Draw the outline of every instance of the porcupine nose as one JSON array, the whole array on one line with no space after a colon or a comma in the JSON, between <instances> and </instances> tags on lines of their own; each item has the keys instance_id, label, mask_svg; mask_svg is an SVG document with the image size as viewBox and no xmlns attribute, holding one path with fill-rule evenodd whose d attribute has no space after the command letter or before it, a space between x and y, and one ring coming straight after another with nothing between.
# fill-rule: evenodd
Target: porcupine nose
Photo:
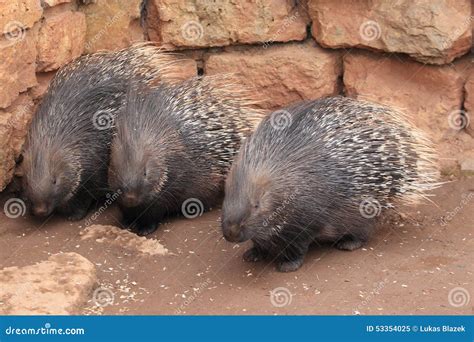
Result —
<instances>
[{"instance_id":1,"label":"porcupine nose","mask_svg":"<svg viewBox=\"0 0 474 342\"><path fill-rule=\"evenodd\" d=\"M223 234L226 240L230 242L241 242L242 238L242 230L239 224L230 223L226 222L223 222L222 229L223 227Z\"/></svg>"},{"instance_id":2,"label":"porcupine nose","mask_svg":"<svg viewBox=\"0 0 474 342\"><path fill-rule=\"evenodd\" d=\"M33 207L33 213L36 217L37 216L43 217L48 215L49 213L49 211L46 205L44 204L40 204Z\"/></svg>"},{"instance_id":3,"label":"porcupine nose","mask_svg":"<svg viewBox=\"0 0 474 342\"><path fill-rule=\"evenodd\" d=\"M123 196L123 202L126 206L133 207L138 205L139 204L138 195L134 192L126 192Z\"/></svg>"},{"instance_id":4,"label":"porcupine nose","mask_svg":"<svg viewBox=\"0 0 474 342\"><path fill-rule=\"evenodd\" d=\"M130 207L134 207L138 206L139 202L138 198L138 194L134 191L128 190L126 190L122 196L122 202L125 206Z\"/></svg>"}]
</instances>

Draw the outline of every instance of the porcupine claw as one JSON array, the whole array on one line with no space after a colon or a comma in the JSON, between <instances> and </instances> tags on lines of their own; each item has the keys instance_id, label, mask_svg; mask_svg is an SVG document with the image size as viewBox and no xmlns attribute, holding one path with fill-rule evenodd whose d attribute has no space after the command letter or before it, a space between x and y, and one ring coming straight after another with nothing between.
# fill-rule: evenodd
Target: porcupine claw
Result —
<instances>
[{"instance_id":1,"label":"porcupine claw","mask_svg":"<svg viewBox=\"0 0 474 342\"><path fill-rule=\"evenodd\" d=\"M277 270L281 272L292 272L298 270L302 265L304 260L304 256L301 256L297 259L296 259L289 261L284 261L280 262L277 266Z\"/></svg>"},{"instance_id":2,"label":"porcupine claw","mask_svg":"<svg viewBox=\"0 0 474 342\"><path fill-rule=\"evenodd\" d=\"M259 248L255 246L246 251L243 255L243 260L247 262L257 262L263 260L265 256L264 255L263 251Z\"/></svg>"},{"instance_id":3,"label":"porcupine claw","mask_svg":"<svg viewBox=\"0 0 474 342\"><path fill-rule=\"evenodd\" d=\"M146 226L142 226L134 230L138 236L146 236L151 234L157 230L158 226L158 224L154 223L156 224L150 224Z\"/></svg>"},{"instance_id":4,"label":"porcupine claw","mask_svg":"<svg viewBox=\"0 0 474 342\"><path fill-rule=\"evenodd\" d=\"M361 248L364 244L364 242L360 240L352 239L344 239L336 243L336 248L341 250L352 251Z\"/></svg>"}]
</instances>

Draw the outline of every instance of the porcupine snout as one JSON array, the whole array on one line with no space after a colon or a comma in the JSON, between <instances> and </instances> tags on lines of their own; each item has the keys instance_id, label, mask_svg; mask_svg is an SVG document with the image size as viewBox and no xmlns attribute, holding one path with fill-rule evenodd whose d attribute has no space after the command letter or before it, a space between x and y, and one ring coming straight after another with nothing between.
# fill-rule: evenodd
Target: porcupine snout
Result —
<instances>
[{"instance_id":1,"label":"porcupine snout","mask_svg":"<svg viewBox=\"0 0 474 342\"><path fill-rule=\"evenodd\" d=\"M48 205L45 203L40 203L38 204L34 204L32 209L34 216L42 217L49 216L52 212L53 211L52 206Z\"/></svg>"},{"instance_id":2,"label":"porcupine snout","mask_svg":"<svg viewBox=\"0 0 474 342\"><path fill-rule=\"evenodd\" d=\"M135 207L139 205L143 202L143 198L142 194L146 191L142 185L139 179L131 179L127 182L123 182L120 187L122 191L122 195L120 200L125 206L130 207Z\"/></svg>"},{"instance_id":3,"label":"porcupine snout","mask_svg":"<svg viewBox=\"0 0 474 342\"><path fill-rule=\"evenodd\" d=\"M126 191L123 195L122 200L123 204L129 207L134 207L138 205L139 203L139 198L138 194L134 191L133 190L131 191Z\"/></svg>"},{"instance_id":4,"label":"porcupine snout","mask_svg":"<svg viewBox=\"0 0 474 342\"><path fill-rule=\"evenodd\" d=\"M248 217L248 213L247 215L226 215L221 225L223 234L226 240L230 242L234 242L239 243L244 242L252 238L254 234L248 226L247 226L245 217Z\"/></svg>"},{"instance_id":5,"label":"porcupine snout","mask_svg":"<svg viewBox=\"0 0 474 342\"><path fill-rule=\"evenodd\" d=\"M222 224L222 228L223 234L226 240L230 242L241 242L245 241L243 236L243 232L242 228L240 224L235 222L231 222L227 220L225 220Z\"/></svg>"}]
</instances>

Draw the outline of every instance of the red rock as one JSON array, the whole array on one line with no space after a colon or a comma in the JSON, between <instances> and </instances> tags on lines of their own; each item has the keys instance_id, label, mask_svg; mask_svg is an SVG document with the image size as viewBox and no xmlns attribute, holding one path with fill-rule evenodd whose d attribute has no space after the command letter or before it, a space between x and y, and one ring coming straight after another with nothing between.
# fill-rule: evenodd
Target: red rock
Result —
<instances>
[{"instance_id":1,"label":"red rock","mask_svg":"<svg viewBox=\"0 0 474 342\"><path fill-rule=\"evenodd\" d=\"M143 30L140 26L139 21L140 13L139 9L141 0L109 0L105 1L98 1L79 8L86 15L87 29L85 52L90 53L102 50L117 50L131 45L132 43L144 40Z\"/></svg>"},{"instance_id":2,"label":"red rock","mask_svg":"<svg viewBox=\"0 0 474 342\"><path fill-rule=\"evenodd\" d=\"M14 154L15 158L18 158L20 156L22 147L25 141L25 140L31 120L35 111L35 106L30 96L26 94L21 94L18 98L12 105L10 108L11 116L9 124L11 125L12 132L11 141L10 141Z\"/></svg>"},{"instance_id":3,"label":"red rock","mask_svg":"<svg viewBox=\"0 0 474 342\"><path fill-rule=\"evenodd\" d=\"M321 49L313 41L303 44L295 43L271 46L266 49L261 47L255 47L247 49L224 52L210 55L205 62L205 74L232 73L239 75L242 83L248 87L253 88L262 100L261 107L268 109L278 108L294 102L306 99L313 99L339 93L338 79L342 72L340 60L340 55L336 52Z\"/></svg>"},{"instance_id":4,"label":"red rock","mask_svg":"<svg viewBox=\"0 0 474 342\"><path fill-rule=\"evenodd\" d=\"M180 64L180 73L173 76L183 80L191 78L197 76L197 64L195 60L186 58L181 60L179 66Z\"/></svg>"},{"instance_id":5,"label":"red rock","mask_svg":"<svg viewBox=\"0 0 474 342\"><path fill-rule=\"evenodd\" d=\"M0 108L6 108L15 100L19 93L24 91L30 87L36 85L35 69L36 53L36 38L37 34L36 30L28 30L23 38L13 43L7 40L0 41L0 83L2 87L2 91L0 91Z\"/></svg>"},{"instance_id":6,"label":"red rock","mask_svg":"<svg viewBox=\"0 0 474 342\"><path fill-rule=\"evenodd\" d=\"M73 0L42 0L42 3L45 8L57 6L57 5L65 3L69 3Z\"/></svg>"},{"instance_id":7,"label":"red rock","mask_svg":"<svg viewBox=\"0 0 474 342\"><path fill-rule=\"evenodd\" d=\"M50 71L52 72L38 73L36 74L37 80L37 85L33 87L30 89L30 93L34 100L40 99L43 96L47 89L51 80L54 76L56 72L57 71Z\"/></svg>"},{"instance_id":8,"label":"red rock","mask_svg":"<svg viewBox=\"0 0 474 342\"><path fill-rule=\"evenodd\" d=\"M10 144L12 132L11 128L9 124L9 117L0 114L0 174L0 191L3 190L10 181L13 175L15 163L14 152Z\"/></svg>"},{"instance_id":9,"label":"red rock","mask_svg":"<svg viewBox=\"0 0 474 342\"><path fill-rule=\"evenodd\" d=\"M212 3L196 0L187 2L170 0L151 0L149 8L148 24L151 38L160 41L165 45L175 47L197 47L222 46L246 43L283 42L305 39L308 20L306 13L294 0L278 0L266 1L262 0L233 2L225 1L220 1Z\"/></svg>"},{"instance_id":10,"label":"red rock","mask_svg":"<svg viewBox=\"0 0 474 342\"><path fill-rule=\"evenodd\" d=\"M2 33L16 31L18 30L23 31L28 28L30 28L41 18L43 11L39 0L5 0L0 2L0 29Z\"/></svg>"},{"instance_id":11,"label":"red rock","mask_svg":"<svg viewBox=\"0 0 474 342\"><path fill-rule=\"evenodd\" d=\"M34 105L30 97L26 94L22 94L15 100L11 106L5 109L0 109L0 167L0 191L3 190L10 181L13 176L15 161L19 156L27 133L28 127L34 112Z\"/></svg>"},{"instance_id":12,"label":"red rock","mask_svg":"<svg viewBox=\"0 0 474 342\"><path fill-rule=\"evenodd\" d=\"M465 133L457 131L454 123L461 110L463 95L463 77L455 66L440 66L424 65L408 59L396 56L390 57L362 52L356 53L352 52L344 57L344 84L346 94L352 97L374 101L395 107L406 113L411 121L417 126L428 134L434 142L442 158L441 163L443 168L452 168L460 155L465 149L474 148L474 140Z\"/></svg>"},{"instance_id":13,"label":"red rock","mask_svg":"<svg viewBox=\"0 0 474 342\"><path fill-rule=\"evenodd\" d=\"M468 75L467 80L464 87L465 91L465 99L464 106L466 113L465 112L466 118L466 129L469 134L474 138L474 66L470 68Z\"/></svg>"},{"instance_id":14,"label":"red rock","mask_svg":"<svg viewBox=\"0 0 474 342\"><path fill-rule=\"evenodd\" d=\"M420 0L416 1L408 0L402 0L395 2L380 0L341 1L325 0L309 0L309 13L313 21L312 34L321 45L332 48L349 47L360 47L398 53L405 53L422 62L437 64L445 64L469 51L472 45L471 18L471 0L448 0L442 1Z\"/></svg>"},{"instance_id":15,"label":"red rock","mask_svg":"<svg viewBox=\"0 0 474 342\"><path fill-rule=\"evenodd\" d=\"M49 71L57 69L81 55L84 48L86 27L85 18L84 14L79 12L66 11L52 16L46 19L40 29L38 39L38 48L37 71Z\"/></svg>"},{"instance_id":16,"label":"red rock","mask_svg":"<svg viewBox=\"0 0 474 342\"><path fill-rule=\"evenodd\" d=\"M360 52L362 53L350 53L344 57L344 83L347 95L354 97L363 97L404 109L418 125L430 131L436 138L442 136L446 130L450 129L448 119L449 114L455 110L461 108L463 80L456 70L449 66L436 66L424 65L405 58L390 57Z\"/></svg>"},{"instance_id":17,"label":"red rock","mask_svg":"<svg viewBox=\"0 0 474 342\"><path fill-rule=\"evenodd\" d=\"M20 267L10 267L0 270L0 281L2 285L0 292L3 304L0 308L0 314L5 315L63 315L78 314L85 303L93 297L97 302L96 293L92 294L93 290L97 285L97 274L94 264L77 253L61 253L52 255L47 260L31 265ZM108 289L109 294L113 300L113 292Z\"/></svg>"}]
</instances>

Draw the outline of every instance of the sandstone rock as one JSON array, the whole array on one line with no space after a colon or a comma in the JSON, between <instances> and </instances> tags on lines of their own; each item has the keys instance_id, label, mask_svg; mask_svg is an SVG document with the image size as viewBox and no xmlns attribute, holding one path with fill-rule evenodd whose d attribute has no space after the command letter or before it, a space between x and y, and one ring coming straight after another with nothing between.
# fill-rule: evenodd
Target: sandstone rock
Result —
<instances>
[{"instance_id":1,"label":"sandstone rock","mask_svg":"<svg viewBox=\"0 0 474 342\"><path fill-rule=\"evenodd\" d=\"M255 47L240 51L236 50L210 55L205 63L205 74L235 73L240 77L243 84L254 89L262 100L261 107L268 109L279 108L293 102L308 99L314 99L325 96L339 94L339 88L338 79L342 72L339 53L322 49L311 41L303 44L295 43L271 46L267 48Z\"/></svg>"},{"instance_id":2,"label":"sandstone rock","mask_svg":"<svg viewBox=\"0 0 474 342\"><path fill-rule=\"evenodd\" d=\"M11 143L15 158L18 158L21 152L22 147L26 137L29 125L33 116L35 110L35 106L31 98L26 94L21 94L18 98L10 107L5 110L11 114L9 122L12 130Z\"/></svg>"},{"instance_id":3,"label":"sandstone rock","mask_svg":"<svg viewBox=\"0 0 474 342\"><path fill-rule=\"evenodd\" d=\"M37 71L48 71L55 70L81 55L84 49L86 28L85 15L79 12L66 11L62 13L46 18L39 32L38 41L38 48Z\"/></svg>"},{"instance_id":4,"label":"sandstone rock","mask_svg":"<svg viewBox=\"0 0 474 342\"><path fill-rule=\"evenodd\" d=\"M34 112L35 107L31 98L26 94L21 94L13 103L11 106L5 109L0 109L0 139L2 143L0 151L0 192L9 182L13 175L15 161L19 156L27 133L28 127Z\"/></svg>"},{"instance_id":5,"label":"sandstone rock","mask_svg":"<svg viewBox=\"0 0 474 342\"><path fill-rule=\"evenodd\" d=\"M43 7L48 8L48 7L52 7L61 4L65 3L69 3L73 0L41 0Z\"/></svg>"},{"instance_id":6,"label":"sandstone rock","mask_svg":"<svg viewBox=\"0 0 474 342\"><path fill-rule=\"evenodd\" d=\"M470 152L472 153L467 154L469 153L464 154L460 161L460 164L461 172L468 174L474 175L474 153Z\"/></svg>"},{"instance_id":7,"label":"sandstone rock","mask_svg":"<svg viewBox=\"0 0 474 342\"><path fill-rule=\"evenodd\" d=\"M463 163L465 162L466 154L470 151L474 151L474 138L468 134L463 130L459 131L451 130L442 141L435 143L435 147L440 157L439 163L442 173L458 175Z\"/></svg>"},{"instance_id":8,"label":"sandstone rock","mask_svg":"<svg viewBox=\"0 0 474 342\"><path fill-rule=\"evenodd\" d=\"M38 73L36 74L37 80L37 85L31 88L30 91L31 96L36 100L42 97L46 91L48 87L50 82L54 76L56 72L57 71L50 71L52 72Z\"/></svg>"},{"instance_id":9,"label":"sandstone rock","mask_svg":"<svg viewBox=\"0 0 474 342\"><path fill-rule=\"evenodd\" d=\"M13 175L15 163L14 152L10 142L11 141L12 131L9 121L10 117L9 116L5 116L0 113L0 174L0 192L4 189L10 181Z\"/></svg>"},{"instance_id":10,"label":"sandstone rock","mask_svg":"<svg viewBox=\"0 0 474 342\"><path fill-rule=\"evenodd\" d=\"M78 313L81 306L87 302L97 281L95 266L85 258L75 253L64 253L51 256L48 260L30 266L5 268L0 271L0 314L5 315L65 315Z\"/></svg>"},{"instance_id":11,"label":"sandstone rock","mask_svg":"<svg viewBox=\"0 0 474 342\"><path fill-rule=\"evenodd\" d=\"M129 231L114 226L106 225L90 225L80 233L82 240L87 239L93 239L98 243L103 243L109 245L111 245L137 253L153 256L158 255L164 255L168 253L168 250L157 240L139 236ZM86 221L86 225L88 225L94 221L94 214Z\"/></svg>"},{"instance_id":12,"label":"sandstone rock","mask_svg":"<svg viewBox=\"0 0 474 342\"><path fill-rule=\"evenodd\" d=\"M2 33L17 32L13 34L23 34L20 32L32 27L34 23L38 21L41 17L43 12L40 1L36 0L8 0L0 2L0 29Z\"/></svg>"},{"instance_id":13,"label":"sandstone rock","mask_svg":"<svg viewBox=\"0 0 474 342\"><path fill-rule=\"evenodd\" d=\"M183 80L191 78L197 76L197 63L195 60L186 58L180 61L180 70L179 74L176 74L175 77L176 77Z\"/></svg>"},{"instance_id":14,"label":"sandstone rock","mask_svg":"<svg viewBox=\"0 0 474 342\"><path fill-rule=\"evenodd\" d=\"M341 2L329 0L309 0L309 13L313 21L312 34L321 45L332 48L349 47L362 47L392 52L405 53L420 61L435 64L442 64L447 63L469 51L472 44L471 17L471 5L470 0L449 0L441 1L421 0L417 1L405 0L394 2L381 0L367 1L345 1Z\"/></svg>"},{"instance_id":15,"label":"sandstone rock","mask_svg":"<svg viewBox=\"0 0 474 342\"><path fill-rule=\"evenodd\" d=\"M133 43L144 40L143 31L140 26L139 21L140 13L139 9L141 0L99 0L95 2L79 8L86 15L87 31L85 49L86 54L100 50L115 50L127 47Z\"/></svg>"},{"instance_id":16,"label":"sandstone rock","mask_svg":"<svg viewBox=\"0 0 474 342\"><path fill-rule=\"evenodd\" d=\"M36 50L35 40L37 31L33 30L29 30L23 38L13 43L11 41L3 40L0 43L0 82L1 86L0 97L0 108L6 108L12 103L19 93L36 84L35 70Z\"/></svg>"},{"instance_id":17,"label":"sandstone rock","mask_svg":"<svg viewBox=\"0 0 474 342\"><path fill-rule=\"evenodd\" d=\"M356 53L352 52L344 57L344 83L346 95L353 97L370 100L396 107L407 114L411 120L421 129L430 135L442 157L441 163L443 168L452 168L461 152L473 145L474 141L466 134L460 135L455 125L461 110L463 94L463 78L453 66L442 66L424 65L399 56L390 57L362 52Z\"/></svg>"},{"instance_id":18,"label":"sandstone rock","mask_svg":"<svg viewBox=\"0 0 474 342\"><path fill-rule=\"evenodd\" d=\"M465 78L466 78L465 90L467 91L465 102L466 100L466 104L465 107L474 111L474 55L470 56L469 62L469 66L462 69L466 72Z\"/></svg>"},{"instance_id":19,"label":"sandstone rock","mask_svg":"<svg viewBox=\"0 0 474 342\"><path fill-rule=\"evenodd\" d=\"M465 98L464 107L466 111L467 120L468 120L466 127L467 132L474 137L474 67L471 67L469 73L467 80L465 84Z\"/></svg>"},{"instance_id":20,"label":"sandstone rock","mask_svg":"<svg viewBox=\"0 0 474 342\"><path fill-rule=\"evenodd\" d=\"M424 65L405 58L394 57L365 53L351 53L344 56L344 84L347 95L358 98L365 98L401 108L410 115L411 119L419 126L428 130L432 133L433 137L439 140L450 127L448 118L450 113L461 108L463 82L462 78L455 69L449 66L438 66Z\"/></svg>"},{"instance_id":21,"label":"sandstone rock","mask_svg":"<svg viewBox=\"0 0 474 342\"><path fill-rule=\"evenodd\" d=\"M170 0L151 0L149 6L154 8L149 10L148 23L151 38L160 40L163 44L178 47L194 47L223 46L240 43L260 43L285 42L293 40L305 40L308 21L306 13L302 8L297 6L295 0L251 1L225 1L209 2L196 0L187 2Z\"/></svg>"}]
</instances>

